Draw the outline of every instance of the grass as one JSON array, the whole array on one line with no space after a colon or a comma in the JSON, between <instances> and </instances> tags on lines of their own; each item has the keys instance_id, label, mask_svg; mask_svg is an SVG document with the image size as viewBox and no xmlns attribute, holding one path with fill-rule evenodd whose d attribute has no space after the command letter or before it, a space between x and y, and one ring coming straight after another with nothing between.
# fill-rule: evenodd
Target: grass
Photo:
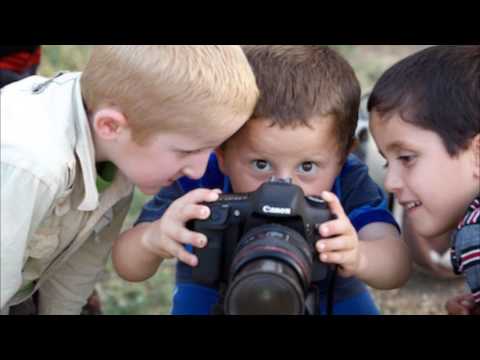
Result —
<instances>
[{"instance_id":1,"label":"grass","mask_svg":"<svg viewBox=\"0 0 480 360\"><path fill-rule=\"evenodd\" d=\"M62 70L75 71L81 71L87 62L93 45L44 45L42 48L42 55L41 64L39 70L40 75L51 76L57 72Z\"/></svg>"},{"instance_id":2,"label":"grass","mask_svg":"<svg viewBox=\"0 0 480 360\"><path fill-rule=\"evenodd\" d=\"M106 277L101 283L97 285L97 289L102 300L103 312L108 315L143 315L166 314L170 313L171 297L173 290L174 263L170 260L161 265L161 270L156 273L151 279L141 283L127 283L118 277L113 270L111 262L108 263Z\"/></svg>"},{"instance_id":3,"label":"grass","mask_svg":"<svg viewBox=\"0 0 480 360\"><path fill-rule=\"evenodd\" d=\"M106 276L97 287L102 300L104 313L113 315L120 314L168 314L171 304L171 296L173 288L174 261L167 261L161 267L157 274L148 281L134 284L123 281L113 271L111 262L108 264ZM415 46L395 46L389 45L371 46L333 45L351 63L355 70L365 93L372 88L374 82L385 69L399 59L419 49ZM39 74L46 76L51 76L60 70L81 71L88 60L92 45L44 45L43 54ZM125 227L131 226L137 217L143 205L149 199L136 190L133 204L128 216Z\"/></svg>"},{"instance_id":4,"label":"grass","mask_svg":"<svg viewBox=\"0 0 480 360\"><path fill-rule=\"evenodd\" d=\"M97 287L102 303L104 313L110 315L118 315L163 314L169 314L171 303L171 295L173 291L174 262L170 260L163 263L159 271L150 280L140 283L129 283L122 280L114 271L111 261L109 261L105 278ZM130 228L138 217L143 206L149 199L136 188L132 204L123 228Z\"/></svg>"}]
</instances>

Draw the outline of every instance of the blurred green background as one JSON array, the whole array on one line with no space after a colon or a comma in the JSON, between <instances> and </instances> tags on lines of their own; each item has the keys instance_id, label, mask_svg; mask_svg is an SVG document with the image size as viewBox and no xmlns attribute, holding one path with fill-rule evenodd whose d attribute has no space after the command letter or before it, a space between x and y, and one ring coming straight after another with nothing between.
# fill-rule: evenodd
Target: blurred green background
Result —
<instances>
[{"instance_id":1,"label":"blurred green background","mask_svg":"<svg viewBox=\"0 0 480 360\"><path fill-rule=\"evenodd\" d=\"M168 314L170 309L173 286L174 266L174 261L166 261L161 267L155 276L143 283L129 283L122 280L114 273L110 262L104 279L97 286L105 314ZM363 92L368 92L383 71L395 62L408 55L427 46L425 45L331 45L347 58L354 68L361 83ZM39 71L41 75L50 76L61 70L81 71L87 61L93 45L43 45L42 50L42 59ZM137 217L142 206L149 198L136 191L133 204L126 222L125 227L129 227Z\"/></svg>"}]
</instances>

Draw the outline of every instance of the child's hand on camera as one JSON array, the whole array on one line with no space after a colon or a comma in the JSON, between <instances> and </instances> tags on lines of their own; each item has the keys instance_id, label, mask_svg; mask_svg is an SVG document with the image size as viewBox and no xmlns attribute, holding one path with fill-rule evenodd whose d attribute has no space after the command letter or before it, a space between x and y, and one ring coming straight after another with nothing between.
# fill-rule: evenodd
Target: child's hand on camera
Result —
<instances>
[{"instance_id":1,"label":"child's hand on camera","mask_svg":"<svg viewBox=\"0 0 480 360\"><path fill-rule=\"evenodd\" d=\"M357 233L343 209L337 196L332 193L324 191L321 196L328 204L331 212L337 216L337 219L324 223L319 226L319 233L323 239L319 240L316 244L316 248L319 253L320 260L324 263L339 264L338 272L341 276L348 277L355 275L358 269L360 259L359 250L359 241Z\"/></svg>"},{"instance_id":2,"label":"child's hand on camera","mask_svg":"<svg viewBox=\"0 0 480 360\"><path fill-rule=\"evenodd\" d=\"M221 190L197 189L190 192L173 202L165 212L162 218L152 223L142 238L142 243L147 250L165 259L175 258L191 266L195 266L199 263L197 257L186 250L183 245L190 244L198 248L202 248L206 246L208 240L205 235L191 231L186 228L186 223L191 220L196 219L207 219L210 215L210 209L206 206L198 204L204 202L212 202L218 200Z\"/></svg>"}]
</instances>

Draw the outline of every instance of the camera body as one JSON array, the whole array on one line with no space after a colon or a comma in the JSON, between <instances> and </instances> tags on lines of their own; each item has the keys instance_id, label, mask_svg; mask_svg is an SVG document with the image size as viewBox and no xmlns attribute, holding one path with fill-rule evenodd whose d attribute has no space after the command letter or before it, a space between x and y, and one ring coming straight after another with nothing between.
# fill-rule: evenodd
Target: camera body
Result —
<instances>
[{"instance_id":1,"label":"camera body","mask_svg":"<svg viewBox=\"0 0 480 360\"><path fill-rule=\"evenodd\" d=\"M265 302L262 313L268 308L272 311L289 312L301 312L311 282L322 280L326 277L327 267L319 261L314 245L319 236L315 226L335 218L321 198L313 196L305 196L301 188L286 181L273 178L268 182L264 183L255 192L243 194L222 194L217 202L204 204L211 209L210 217L205 220L194 220L187 224L191 230L205 234L209 240L206 248L195 248L194 252L199 260L198 266L192 269L192 277L195 282L211 287L218 287L222 284L227 285L226 313L243 313L246 306L248 313L258 313L250 310L252 297L263 296L260 302ZM295 305L279 304L276 310L268 302L272 295L282 293L276 297L295 297ZM244 298L243 310L233 311L233 307L239 308L235 296ZM260 286L266 292L259 296ZM249 287L258 282L256 289ZM267 294L269 286L273 294ZM295 310L289 309L293 306Z\"/></svg>"}]
</instances>

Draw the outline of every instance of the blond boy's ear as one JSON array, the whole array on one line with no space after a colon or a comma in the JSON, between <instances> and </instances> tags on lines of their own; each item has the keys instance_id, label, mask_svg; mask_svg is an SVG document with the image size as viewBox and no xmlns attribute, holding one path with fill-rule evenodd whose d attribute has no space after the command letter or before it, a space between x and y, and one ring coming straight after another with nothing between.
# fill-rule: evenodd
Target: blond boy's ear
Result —
<instances>
[{"instance_id":1,"label":"blond boy's ear","mask_svg":"<svg viewBox=\"0 0 480 360\"><path fill-rule=\"evenodd\" d=\"M93 129L98 136L105 140L113 140L117 138L123 130L128 129L128 122L126 118L123 113L115 109L111 108L104 108L94 113L92 121L92 125Z\"/></svg>"}]
</instances>

